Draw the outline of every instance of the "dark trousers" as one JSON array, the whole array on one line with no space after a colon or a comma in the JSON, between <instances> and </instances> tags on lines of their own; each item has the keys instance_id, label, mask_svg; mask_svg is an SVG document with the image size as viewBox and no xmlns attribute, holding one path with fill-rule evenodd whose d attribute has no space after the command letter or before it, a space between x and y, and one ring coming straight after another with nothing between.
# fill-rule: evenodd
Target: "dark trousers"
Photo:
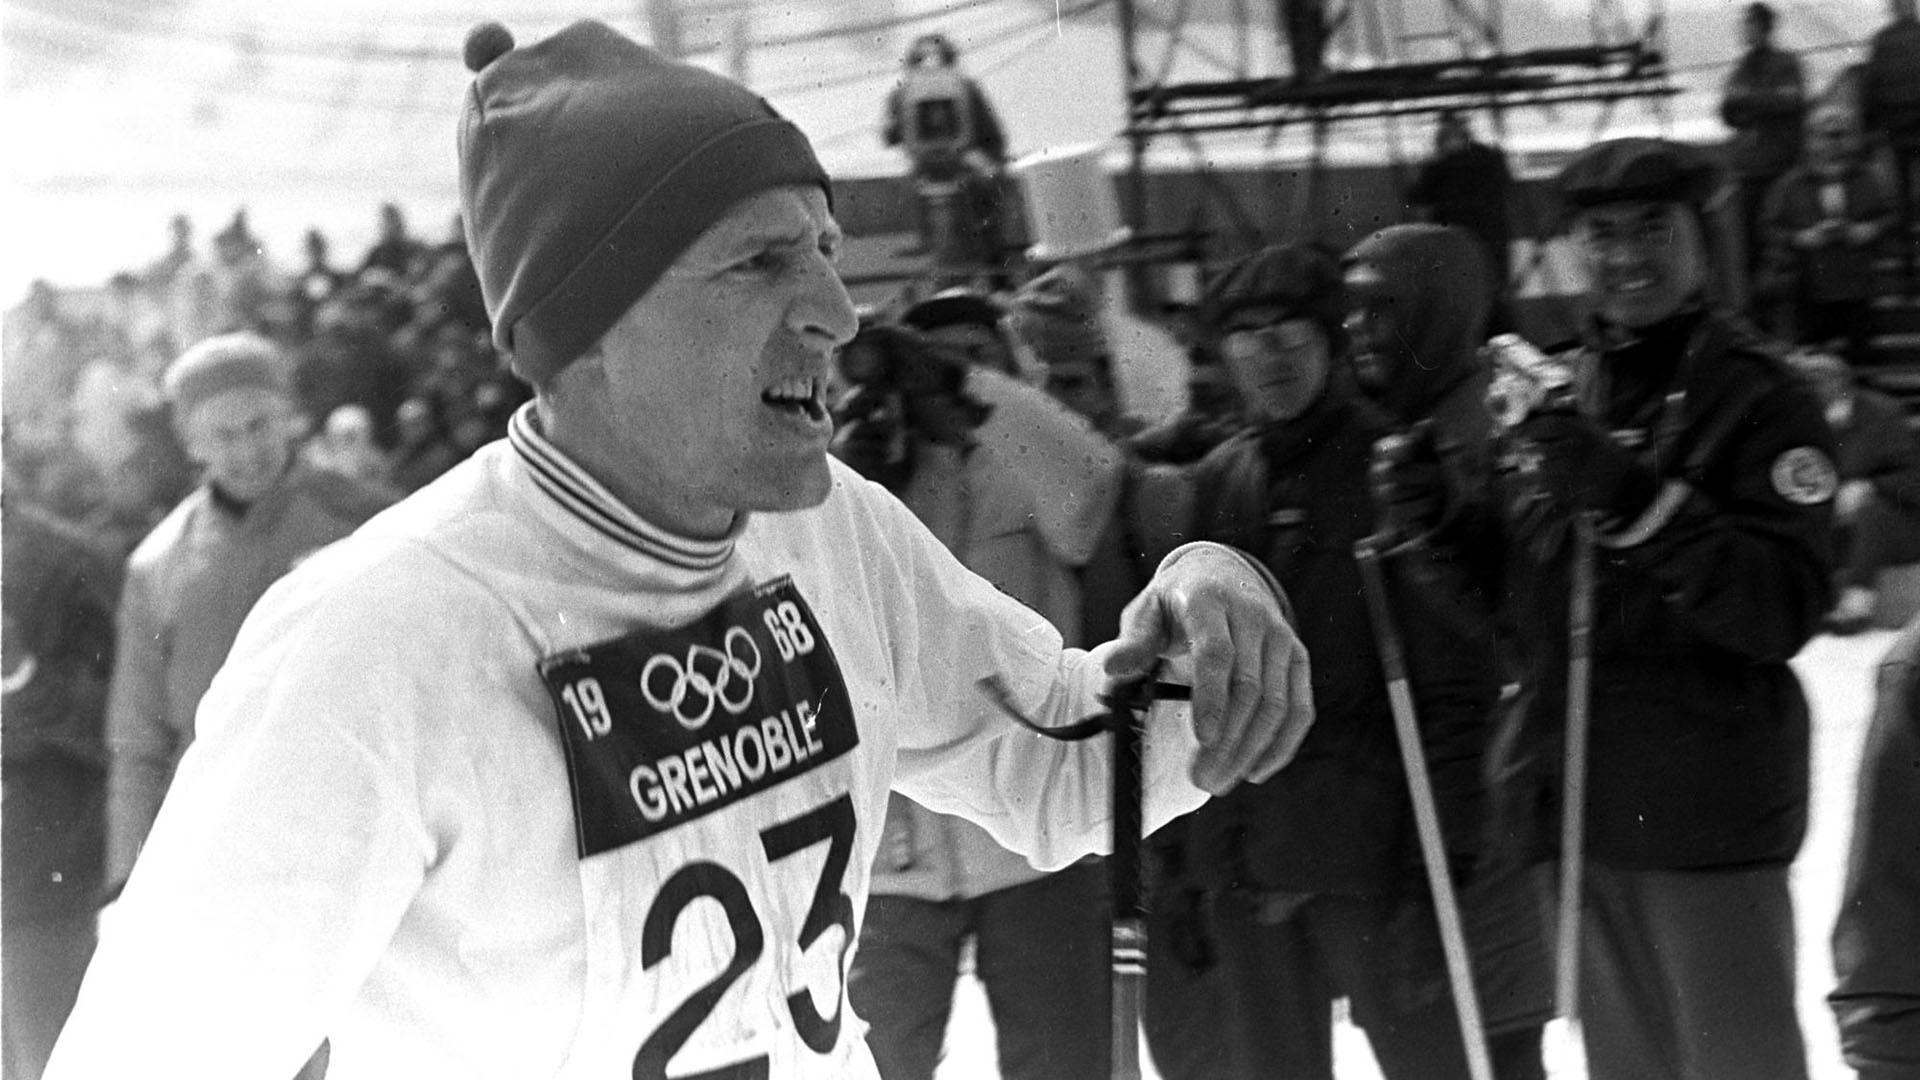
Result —
<instances>
[{"instance_id":1,"label":"dark trousers","mask_svg":"<svg viewBox=\"0 0 1920 1080\"><path fill-rule=\"evenodd\" d=\"M4 1080L39 1080L53 1046L72 1008L95 944L92 910L76 916L41 920L9 922L0 933L4 948L3 1026L0 1030L0 1043L4 1044Z\"/></svg>"},{"instance_id":2,"label":"dark trousers","mask_svg":"<svg viewBox=\"0 0 1920 1080\"><path fill-rule=\"evenodd\" d=\"M1623 871L1589 863L1582 929L1581 1011L1590 1080L1807 1080L1805 1052L1795 1006L1795 936L1787 866L1703 871Z\"/></svg>"},{"instance_id":3,"label":"dark trousers","mask_svg":"<svg viewBox=\"0 0 1920 1080\"><path fill-rule=\"evenodd\" d=\"M1158 901L1150 921L1145 1027L1154 1065L1166 1080L1281 1078L1285 1080L1332 1080L1333 1002L1347 996L1354 1022L1365 1031L1383 1075L1391 1080L1448 1080L1470 1076L1432 905L1422 902L1396 902L1383 898L1317 895L1282 916L1255 908L1231 894L1193 893ZM1528 944L1530 976L1513 971L1491 981L1477 974L1489 1027L1498 1029L1489 1039L1496 1075L1504 1080L1545 1080L1539 1037L1545 1020L1544 960L1536 933ZM1501 1013L1521 1007L1514 978L1534 984L1531 1006L1501 1025ZM1534 902L1522 888L1506 893L1524 905ZM1519 922L1538 928L1532 915L1511 911ZM1509 954L1485 965L1494 968L1516 959ZM1491 958L1475 947L1476 961Z\"/></svg>"},{"instance_id":4,"label":"dark trousers","mask_svg":"<svg viewBox=\"0 0 1920 1080\"><path fill-rule=\"evenodd\" d=\"M876 894L870 898L847 989L854 1011L871 1025L867 1040L884 1080L930 1080L940 1060L963 944L970 935L975 941L977 974L985 990L996 1033L1000 1074L1007 1080L1107 1080L1110 1073L1109 917L1104 862L1085 862L1032 882L968 899L939 902Z\"/></svg>"},{"instance_id":5,"label":"dark trousers","mask_svg":"<svg viewBox=\"0 0 1920 1080\"><path fill-rule=\"evenodd\" d=\"M1750 296L1766 247L1766 240L1762 218L1767 193L1780 174L1760 176L1738 176L1736 183L1739 201L1738 222L1743 274L1744 292Z\"/></svg>"},{"instance_id":6,"label":"dark trousers","mask_svg":"<svg viewBox=\"0 0 1920 1080\"><path fill-rule=\"evenodd\" d=\"M1920 514L1901 509L1876 495L1861 508L1853 521L1836 529L1836 562L1840 569L1840 584L1844 587L1874 588L1879 571L1887 567L1920 562Z\"/></svg>"}]
</instances>

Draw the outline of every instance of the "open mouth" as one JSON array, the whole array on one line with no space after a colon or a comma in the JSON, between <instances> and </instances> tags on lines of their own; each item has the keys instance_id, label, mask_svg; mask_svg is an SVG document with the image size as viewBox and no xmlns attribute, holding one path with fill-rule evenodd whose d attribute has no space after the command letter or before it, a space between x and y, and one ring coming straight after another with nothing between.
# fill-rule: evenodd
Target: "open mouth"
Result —
<instances>
[{"instance_id":1,"label":"open mouth","mask_svg":"<svg viewBox=\"0 0 1920 1080\"><path fill-rule=\"evenodd\" d=\"M827 419L828 411L824 402L824 389L820 379L813 377L800 377L785 380L762 391L762 403L774 408L787 411L812 422L822 422Z\"/></svg>"}]
</instances>

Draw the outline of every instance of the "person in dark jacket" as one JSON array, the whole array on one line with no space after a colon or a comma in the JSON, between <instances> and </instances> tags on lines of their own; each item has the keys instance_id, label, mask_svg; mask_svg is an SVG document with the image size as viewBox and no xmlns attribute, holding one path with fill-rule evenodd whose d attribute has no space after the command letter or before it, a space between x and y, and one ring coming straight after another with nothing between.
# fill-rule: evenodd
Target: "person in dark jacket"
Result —
<instances>
[{"instance_id":1,"label":"person in dark jacket","mask_svg":"<svg viewBox=\"0 0 1920 1080\"><path fill-rule=\"evenodd\" d=\"M1734 134L1728 147L1728 161L1737 187L1744 274L1750 278L1759 268L1763 246L1760 222L1767 191L1796 161L1801 151L1806 100L1804 78L1798 57L1773 45L1773 37L1777 16L1771 5L1757 0L1744 9L1741 27L1747 48L1726 80L1719 115Z\"/></svg>"},{"instance_id":2,"label":"person in dark jacket","mask_svg":"<svg viewBox=\"0 0 1920 1080\"><path fill-rule=\"evenodd\" d=\"M1835 438L1836 460L1840 483L1835 499L1835 544L1839 598L1825 620L1826 628L1837 633L1853 633L1868 626L1877 603L1876 583L1881 568L1920 561L1920 443L1898 402L1876 390L1857 384L1848 365L1832 350L1811 348L1798 351L1790 357L1795 368L1816 388Z\"/></svg>"},{"instance_id":3,"label":"person in dark jacket","mask_svg":"<svg viewBox=\"0 0 1920 1080\"><path fill-rule=\"evenodd\" d=\"M1914 233L1920 219L1920 121L1920 18L1916 17L1915 0L1890 0L1892 19L1874 35L1863 71L1860 98L1864 128L1890 145L1895 163L1894 187L1899 211L1899 249L1909 291L1920 291L1920 276L1915 276Z\"/></svg>"},{"instance_id":4,"label":"person in dark jacket","mask_svg":"<svg viewBox=\"0 0 1920 1080\"><path fill-rule=\"evenodd\" d=\"M1854 823L1841 904L1831 936L1837 984L1828 996L1839 1030L1842 1055L1861 1080L1906 1080L1920 1073L1920 621L1909 624L1883 657L1877 679L1877 697L1860 762Z\"/></svg>"},{"instance_id":5,"label":"person in dark jacket","mask_svg":"<svg viewBox=\"0 0 1920 1080\"><path fill-rule=\"evenodd\" d=\"M113 615L119 576L104 546L73 526L20 499L9 474L8 490L0 504L4 632L3 706L4 806L0 808L0 881L4 881L4 979L0 1031L5 1077L37 1080L74 1001L94 946L94 918L104 875L106 761L103 720L114 642Z\"/></svg>"},{"instance_id":6,"label":"person in dark jacket","mask_svg":"<svg viewBox=\"0 0 1920 1080\"><path fill-rule=\"evenodd\" d=\"M1337 265L1327 253L1292 244L1263 250L1228 270L1209 291L1202 310L1254 426L1230 439L1181 476L1187 485L1142 499L1187 537L1217 539L1260 555L1287 591L1312 656L1317 723L1286 775L1220 797L1155 836L1160 873L1149 934L1146 1030L1156 1064L1167 1077L1332 1076L1332 1002L1346 996L1387 1078L1468 1076L1433 903L1429 896L1387 690L1354 547L1375 529L1368 471L1374 442L1392 430L1391 421L1358 393L1340 359L1343 314ZM1465 884L1479 853L1481 748L1500 685L1490 637L1458 632L1419 591L1390 587L1412 669L1422 739L1456 881ZM1502 1078L1543 1076L1539 1040L1544 994L1520 1021L1500 1027L1492 1043ZM1511 981L1480 981L1491 1012L1511 1021L1516 1003ZM1468 305L1485 313L1487 290L1469 290ZM1502 961L1487 956L1489 972L1505 972Z\"/></svg>"},{"instance_id":7,"label":"person in dark jacket","mask_svg":"<svg viewBox=\"0 0 1920 1080\"><path fill-rule=\"evenodd\" d=\"M1700 1080L1805 1080L1805 1057L1794 1001L1795 936L1787 873L1805 835L1809 777L1808 706L1788 661L1817 630L1831 594L1828 540L1837 479L1831 437L1816 396L1766 345L1702 303L1710 273L1702 216L1713 172L1691 149L1662 139L1618 138L1580 152L1556 179L1590 277L1595 317L1571 362L1575 406L1538 410L1514 426L1502 452L1506 516L1514 536L1516 612L1529 653L1535 731L1551 743L1565 722L1575 521L1593 521L1595 550L1579 1003L1592 1080L1683 1076ZM1557 786L1543 789L1550 818L1558 816Z\"/></svg>"},{"instance_id":8,"label":"person in dark jacket","mask_svg":"<svg viewBox=\"0 0 1920 1080\"><path fill-rule=\"evenodd\" d=\"M1505 154L1498 148L1476 141L1465 115L1452 109L1441 113L1436 122L1434 157L1423 166L1414 183L1406 191L1406 201L1422 211L1425 220L1439 224L1460 226L1474 235L1483 244L1498 295L1504 292L1511 274L1509 194L1513 183Z\"/></svg>"},{"instance_id":9,"label":"person in dark jacket","mask_svg":"<svg viewBox=\"0 0 1920 1080\"><path fill-rule=\"evenodd\" d=\"M1874 260L1882 237L1893 223L1892 206L1877 172L1863 154L1857 117L1845 106L1829 105L1817 110L1809 124L1807 156L1770 188L1762 220L1768 248L1763 279L1778 279L1779 285L1767 290L1790 302L1793 314L1792 339L1806 343L1822 343L1835 338L1846 339L1848 360L1856 365L1867 364L1871 331L1871 301L1875 291Z\"/></svg>"}]
</instances>

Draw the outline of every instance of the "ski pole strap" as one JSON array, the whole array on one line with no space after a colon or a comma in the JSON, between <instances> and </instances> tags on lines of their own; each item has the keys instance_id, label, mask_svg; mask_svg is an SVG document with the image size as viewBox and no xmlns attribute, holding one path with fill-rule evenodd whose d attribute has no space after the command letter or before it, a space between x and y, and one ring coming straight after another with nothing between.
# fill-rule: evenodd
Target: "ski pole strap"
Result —
<instances>
[{"instance_id":1,"label":"ski pole strap","mask_svg":"<svg viewBox=\"0 0 1920 1080\"><path fill-rule=\"evenodd\" d=\"M1122 685L1113 692L1102 695L1101 701L1109 707L1106 713L1090 716L1069 724L1056 726L1041 725L1028 718L1014 703L1004 683L995 675L982 681L984 688L997 707L1028 730L1054 740L1067 742L1082 741L1106 731L1116 731L1138 713L1143 713L1157 701L1185 701L1191 699L1192 688L1188 685L1157 680L1150 677Z\"/></svg>"}]
</instances>

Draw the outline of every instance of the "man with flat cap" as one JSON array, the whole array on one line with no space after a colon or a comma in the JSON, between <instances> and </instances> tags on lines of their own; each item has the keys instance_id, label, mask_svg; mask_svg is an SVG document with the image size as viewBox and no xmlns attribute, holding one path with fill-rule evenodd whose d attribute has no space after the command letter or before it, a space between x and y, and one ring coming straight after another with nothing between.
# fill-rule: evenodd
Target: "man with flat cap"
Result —
<instances>
[{"instance_id":1,"label":"man with flat cap","mask_svg":"<svg viewBox=\"0 0 1920 1080\"><path fill-rule=\"evenodd\" d=\"M1188 544L1164 560L1112 643L1068 650L1048 623L961 566L896 499L827 456L832 424L823 399L833 350L854 336L857 316L832 262L841 239L824 175L805 136L744 87L582 21L523 49L496 23L475 31L459 146L463 218L499 346L536 392L508 434L280 582L252 613L201 706L198 734L105 934L49 1076L287 1076L325 1035L332 1077L875 1077L845 986L890 790L973 821L1044 869L1108 846L1108 740L1059 741L1032 730L1107 712L1101 696L1153 676L1193 681L1190 704L1155 706L1145 739L1145 820L1156 825L1245 780L1270 777L1293 755L1311 718L1306 658L1277 590L1254 560L1222 545ZM1006 439L987 416L975 440Z\"/></svg>"},{"instance_id":2,"label":"man with flat cap","mask_svg":"<svg viewBox=\"0 0 1920 1080\"><path fill-rule=\"evenodd\" d=\"M1534 411L1502 443L1503 505L1515 552L1514 603L1533 693L1530 723L1544 746L1556 746L1566 718L1574 530L1587 521L1594 539L1590 720L1579 1007L1593 1080L1804 1080L1805 1058L1794 1005L1795 933L1787 877L1807 824L1809 729L1807 703L1787 662L1817 630L1831 600L1827 534L1837 482L1830 437L1818 400L1779 358L1706 303L1708 260L1701 211L1712 177L1690 149L1664 140L1629 138L1602 142L1574 158L1556 180L1590 277L1591 319L1574 351L1571 402ZM1541 791L1542 809L1557 817L1557 784Z\"/></svg>"}]
</instances>

